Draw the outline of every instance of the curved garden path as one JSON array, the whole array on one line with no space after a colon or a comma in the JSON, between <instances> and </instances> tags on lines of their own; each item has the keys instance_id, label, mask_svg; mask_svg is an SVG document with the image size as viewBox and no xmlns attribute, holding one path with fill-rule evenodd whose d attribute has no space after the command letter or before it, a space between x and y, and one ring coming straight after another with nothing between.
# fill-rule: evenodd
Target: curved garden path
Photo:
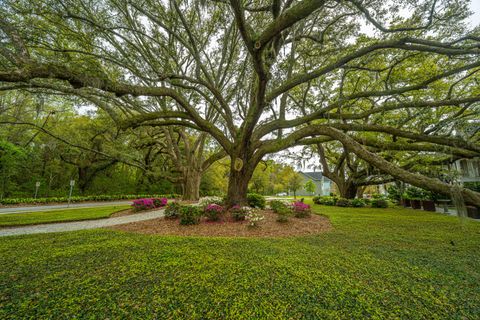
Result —
<instances>
[{"instance_id":1,"label":"curved garden path","mask_svg":"<svg viewBox=\"0 0 480 320\"><path fill-rule=\"evenodd\" d=\"M135 222L149 220L161 217L163 216L163 209L158 210L117 217L101 219L80 221L58 223L42 224L18 227L0 228L0 236L8 236L43 233L64 232L99 228Z\"/></svg>"}]
</instances>

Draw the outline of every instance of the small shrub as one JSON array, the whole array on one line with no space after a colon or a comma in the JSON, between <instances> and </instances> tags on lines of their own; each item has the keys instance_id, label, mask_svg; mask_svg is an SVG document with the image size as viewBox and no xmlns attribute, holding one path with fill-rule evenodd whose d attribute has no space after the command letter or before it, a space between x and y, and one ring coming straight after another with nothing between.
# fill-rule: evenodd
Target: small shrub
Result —
<instances>
[{"instance_id":1,"label":"small shrub","mask_svg":"<svg viewBox=\"0 0 480 320\"><path fill-rule=\"evenodd\" d=\"M277 211L277 217L276 221L282 223L288 222L289 217L292 215L292 211L291 206L286 206L284 207L280 207Z\"/></svg>"},{"instance_id":2,"label":"small shrub","mask_svg":"<svg viewBox=\"0 0 480 320\"><path fill-rule=\"evenodd\" d=\"M165 217L171 219L175 219L179 217L181 213L182 207L179 203L175 202L168 204L164 212Z\"/></svg>"},{"instance_id":3,"label":"small shrub","mask_svg":"<svg viewBox=\"0 0 480 320\"><path fill-rule=\"evenodd\" d=\"M291 204L287 201L283 200L271 200L270 203L270 208L276 213L288 207Z\"/></svg>"},{"instance_id":4,"label":"small shrub","mask_svg":"<svg viewBox=\"0 0 480 320\"><path fill-rule=\"evenodd\" d=\"M264 209L266 204L266 200L265 197L259 194L254 193L251 193L247 194L247 201L249 206L253 208L257 208Z\"/></svg>"},{"instance_id":5,"label":"small shrub","mask_svg":"<svg viewBox=\"0 0 480 320\"><path fill-rule=\"evenodd\" d=\"M199 202L199 206L204 207L206 207L211 204L222 205L223 205L224 201L222 197L212 196L208 197L204 197L200 198Z\"/></svg>"},{"instance_id":6,"label":"small shrub","mask_svg":"<svg viewBox=\"0 0 480 320\"><path fill-rule=\"evenodd\" d=\"M292 210L294 214L295 217L300 218L304 218L310 216L311 210L309 205L299 201L292 203Z\"/></svg>"},{"instance_id":7,"label":"small shrub","mask_svg":"<svg viewBox=\"0 0 480 320\"><path fill-rule=\"evenodd\" d=\"M375 208L388 208L388 201L383 199L372 199L371 204L372 207Z\"/></svg>"},{"instance_id":8,"label":"small shrub","mask_svg":"<svg viewBox=\"0 0 480 320\"><path fill-rule=\"evenodd\" d=\"M217 204L212 203L212 204L207 205L204 210L205 215L209 221L217 221L220 219L220 215L223 213L224 209L223 207Z\"/></svg>"},{"instance_id":9,"label":"small shrub","mask_svg":"<svg viewBox=\"0 0 480 320\"><path fill-rule=\"evenodd\" d=\"M234 205L230 210L231 217L236 221L244 221L246 216L248 212L244 208L239 206L240 205Z\"/></svg>"},{"instance_id":10,"label":"small shrub","mask_svg":"<svg viewBox=\"0 0 480 320\"><path fill-rule=\"evenodd\" d=\"M144 210L151 209L155 208L154 200L151 198L143 198L145 199L140 199L134 200L132 204L134 211L140 211Z\"/></svg>"},{"instance_id":11,"label":"small shrub","mask_svg":"<svg viewBox=\"0 0 480 320\"><path fill-rule=\"evenodd\" d=\"M167 198L154 198L151 200L153 200L155 208L162 207L166 206L168 202Z\"/></svg>"},{"instance_id":12,"label":"small shrub","mask_svg":"<svg viewBox=\"0 0 480 320\"><path fill-rule=\"evenodd\" d=\"M327 205L331 206L335 205L336 201L336 198L331 196L319 196L318 198L314 199L314 203L322 205Z\"/></svg>"},{"instance_id":13,"label":"small shrub","mask_svg":"<svg viewBox=\"0 0 480 320\"><path fill-rule=\"evenodd\" d=\"M365 205L366 205L364 200L363 199L355 198L350 201L350 205L353 207L365 207Z\"/></svg>"},{"instance_id":14,"label":"small shrub","mask_svg":"<svg viewBox=\"0 0 480 320\"><path fill-rule=\"evenodd\" d=\"M201 213L200 209L196 206L184 206L181 208L180 219L180 224L183 225L191 225L198 224L200 219Z\"/></svg>"},{"instance_id":15,"label":"small shrub","mask_svg":"<svg viewBox=\"0 0 480 320\"><path fill-rule=\"evenodd\" d=\"M166 205L168 201L167 198L144 198L142 199L138 199L134 200L132 205L135 211L138 211L150 209L162 207Z\"/></svg>"},{"instance_id":16,"label":"small shrub","mask_svg":"<svg viewBox=\"0 0 480 320\"><path fill-rule=\"evenodd\" d=\"M343 198L339 198L336 202L336 206L343 207L348 207L350 205L350 201L347 199Z\"/></svg>"},{"instance_id":17,"label":"small shrub","mask_svg":"<svg viewBox=\"0 0 480 320\"><path fill-rule=\"evenodd\" d=\"M245 219L248 221L249 228L250 227L257 227L260 221L264 220L264 216L255 210L250 210L246 215Z\"/></svg>"},{"instance_id":18,"label":"small shrub","mask_svg":"<svg viewBox=\"0 0 480 320\"><path fill-rule=\"evenodd\" d=\"M320 202L321 196L314 196L312 199L312 201L316 204L320 204Z\"/></svg>"}]
</instances>

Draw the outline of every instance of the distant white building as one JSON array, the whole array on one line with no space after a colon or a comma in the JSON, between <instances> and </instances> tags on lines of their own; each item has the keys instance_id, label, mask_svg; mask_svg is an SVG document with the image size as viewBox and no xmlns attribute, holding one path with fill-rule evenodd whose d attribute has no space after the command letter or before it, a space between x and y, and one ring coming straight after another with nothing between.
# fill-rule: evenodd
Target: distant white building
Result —
<instances>
[{"instance_id":1,"label":"distant white building","mask_svg":"<svg viewBox=\"0 0 480 320\"><path fill-rule=\"evenodd\" d=\"M331 191L332 185L332 181L323 175L319 170L318 172L299 172L303 179L302 186L304 186L310 179L316 185L316 189L314 193L316 195L329 195ZM295 193L299 196L309 196L313 194L308 192L303 188L299 190Z\"/></svg>"}]
</instances>

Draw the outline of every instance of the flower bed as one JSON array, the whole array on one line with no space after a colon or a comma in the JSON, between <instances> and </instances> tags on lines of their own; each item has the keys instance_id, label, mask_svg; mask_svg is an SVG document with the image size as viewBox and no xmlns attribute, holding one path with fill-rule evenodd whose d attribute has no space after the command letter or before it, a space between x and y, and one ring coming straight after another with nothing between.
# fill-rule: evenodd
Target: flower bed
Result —
<instances>
[{"instance_id":1,"label":"flower bed","mask_svg":"<svg viewBox=\"0 0 480 320\"><path fill-rule=\"evenodd\" d=\"M285 223L281 223L277 222L278 215L270 210L257 210L257 214L261 214L264 219L258 222L258 227L249 227L249 221L235 221L232 215L226 213L219 221L209 221L205 218L200 219L199 224L187 225L181 225L178 220L162 218L151 220L132 223L110 227L112 229L130 232L146 234L189 236L224 237L290 237L310 235L326 232L332 229L329 219L323 216L312 214L310 217L301 219L297 218L291 218Z\"/></svg>"},{"instance_id":2,"label":"flower bed","mask_svg":"<svg viewBox=\"0 0 480 320\"><path fill-rule=\"evenodd\" d=\"M133 207L135 211L139 211L151 209L158 208L166 206L168 202L167 198L144 198L140 199L137 199L133 201L132 206Z\"/></svg>"}]
</instances>

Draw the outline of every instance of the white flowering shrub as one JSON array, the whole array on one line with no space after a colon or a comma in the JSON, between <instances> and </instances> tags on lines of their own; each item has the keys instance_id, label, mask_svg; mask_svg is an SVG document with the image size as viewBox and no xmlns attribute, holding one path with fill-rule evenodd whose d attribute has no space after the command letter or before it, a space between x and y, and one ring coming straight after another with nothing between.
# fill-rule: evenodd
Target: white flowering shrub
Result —
<instances>
[{"instance_id":1,"label":"white flowering shrub","mask_svg":"<svg viewBox=\"0 0 480 320\"><path fill-rule=\"evenodd\" d=\"M248 208L248 213L247 213L245 218L248 222L248 224L250 227L254 227L258 226L259 222L263 221L265 217L256 210L252 208Z\"/></svg>"},{"instance_id":2,"label":"white flowering shrub","mask_svg":"<svg viewBox=\"0 0 480 320\"><path fill-rule=\"evenodd\" d=\"M205 207L211 204L222 205L223 205L223 200L221 197L215 196L210 196L206 197L203 197L199 199L199 206L204 207Z\"/></svg>"}]
</instances>

